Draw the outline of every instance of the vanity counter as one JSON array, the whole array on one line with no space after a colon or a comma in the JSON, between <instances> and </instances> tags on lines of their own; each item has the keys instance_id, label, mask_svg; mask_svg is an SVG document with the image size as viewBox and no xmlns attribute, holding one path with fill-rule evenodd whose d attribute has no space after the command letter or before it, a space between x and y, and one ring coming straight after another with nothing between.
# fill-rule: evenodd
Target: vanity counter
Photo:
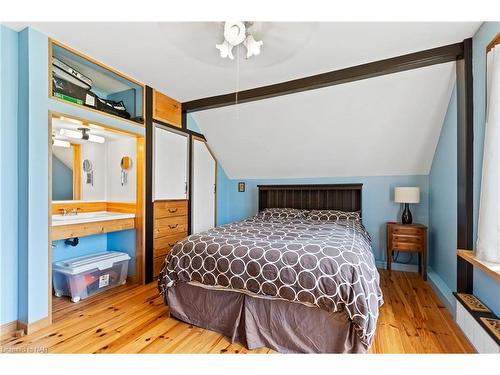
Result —
<instances>
[{"instance_id":1,"label":"vanity counter","mask_svg":"<svg viewBox=\"0 0 500 375\"><path fill-rule=\"evenodd\" d=\"M52 215L52 234L51 239L56 240L76 237L80 237L97 234L126 230L135 228L135 214L131 213L123 213L103 211L83 213L73 215L70 214L66 215Z\"/></svg>"},{"instance_id":2,"label":"vanity counter","mask_svg":"<svg viewBox=\"0 0 500 375\"><path fill-rule=\"evenodd\" d=\"M93 212L74 214L69 214L65 215L57 214L52 215L52 226L60 226L94 222L114 220L121 219L135 218L135 214L131 213L122 213L103 211L96 211L98 212Z\"/></svg>"}]
</instances>

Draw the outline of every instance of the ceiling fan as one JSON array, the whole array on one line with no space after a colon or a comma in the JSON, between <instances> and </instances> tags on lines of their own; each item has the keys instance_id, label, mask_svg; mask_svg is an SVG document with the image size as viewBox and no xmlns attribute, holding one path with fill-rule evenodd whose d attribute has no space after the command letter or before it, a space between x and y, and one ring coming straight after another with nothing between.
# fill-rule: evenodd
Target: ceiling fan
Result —
<instances>
[{"instance_id":1,"label":"ceiling fan","mask_svg":"<svg viewBox=\"0 0 500 375\"><path fill-rule=\"evenodd\" d=\"M262 45L258 43L261 53L259 58L249 58L239 67L244 71L253 71L258 68L275 66L288 60L301 53L320 24L313 22L266 22L262 21L242 22L245 32L241 26L229 31L237 35L244 35L243 41L236 45L232 44L227 46L234 58L230 58L228 53L227 58L221 58L220 50L213 46L218 43L224 44L225 39L224 34L226 22L160 22L156 23L163 40L169 47L173 47L185 57L222 69L233 69L235 61L246 57L245 40L250 34L255 41L263 41ZM252 40L246 43L252 48ZM262 53L262 49L265 42L265 53ZM235 53L240 48L242 53ZM233 24L238 22L228 22Z\"/></svg>"},{"instance_id":2,"label":"ceiling fan","mask_svg":"<svg viewBox=\"0 0 500 375\"><path fill-rule=\"evenodd\" d=\"M219 51L221 58L227 58L234 59L232 52L233 47L237 46L243 43L247 50L246 55L247 59L253 56L256 56L260 54L263 44L262 40L257 41L252 34L248 33L248 29L252 27L253 23L251 22L246 22L239 21L235 22L224 22L224 41L220 44L216 44L216 47Z\"/></svg>"}]
</instances>

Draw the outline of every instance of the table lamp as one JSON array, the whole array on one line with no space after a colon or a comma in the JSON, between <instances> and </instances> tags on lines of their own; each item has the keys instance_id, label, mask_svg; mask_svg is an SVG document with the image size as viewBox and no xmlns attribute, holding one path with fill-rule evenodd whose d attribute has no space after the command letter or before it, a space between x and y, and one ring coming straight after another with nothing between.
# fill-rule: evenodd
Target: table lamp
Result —
<instances>
[{"instance_id":1,"label":"table lamp","mask_svg":"<svg viewBox=\"0 0 500 375\"><path fill-rule=\"evenodd\" d=\"M419 187L396 187L394 193L394 201L398 203L405 203L403 214L402 212L402 224L412 224L412 216L409 207L409 203L419 203L419 195L420 191Z\"/></svg>"}]
</instances>

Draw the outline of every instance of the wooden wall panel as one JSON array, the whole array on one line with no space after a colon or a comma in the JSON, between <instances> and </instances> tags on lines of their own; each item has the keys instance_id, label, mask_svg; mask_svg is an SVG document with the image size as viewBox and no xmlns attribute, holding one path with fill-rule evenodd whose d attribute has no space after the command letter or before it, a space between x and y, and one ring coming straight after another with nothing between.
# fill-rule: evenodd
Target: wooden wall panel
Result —
<instances>
[{"instance_id":1,"label":"wooden wall panel","mask_svg":"<svg viewBox=\"0 0 500 375\"><path fill-rule=\"evenodd\" d=\"M153 118L180 128L182 127L182 118L181 103L155 90L153 92Z\"/></svg>"}]
</instances>

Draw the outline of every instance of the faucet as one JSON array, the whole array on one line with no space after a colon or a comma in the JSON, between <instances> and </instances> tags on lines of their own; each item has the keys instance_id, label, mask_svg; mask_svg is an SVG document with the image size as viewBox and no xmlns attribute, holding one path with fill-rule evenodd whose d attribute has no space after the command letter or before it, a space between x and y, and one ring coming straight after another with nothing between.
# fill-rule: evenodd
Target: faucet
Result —
<instances>
[{"instance_id":1,"label":"faucet","mask_svg":"<svg viewBox=\"0 0 500 375\"><path fill-rule=\"evenodd\" d=\"M78 213L79 208L72 208L72 209L68 211L68 209L64 208L62 208L58 210L60 211L62 216L77 215Z\"/></svg>"}]
</instances>

